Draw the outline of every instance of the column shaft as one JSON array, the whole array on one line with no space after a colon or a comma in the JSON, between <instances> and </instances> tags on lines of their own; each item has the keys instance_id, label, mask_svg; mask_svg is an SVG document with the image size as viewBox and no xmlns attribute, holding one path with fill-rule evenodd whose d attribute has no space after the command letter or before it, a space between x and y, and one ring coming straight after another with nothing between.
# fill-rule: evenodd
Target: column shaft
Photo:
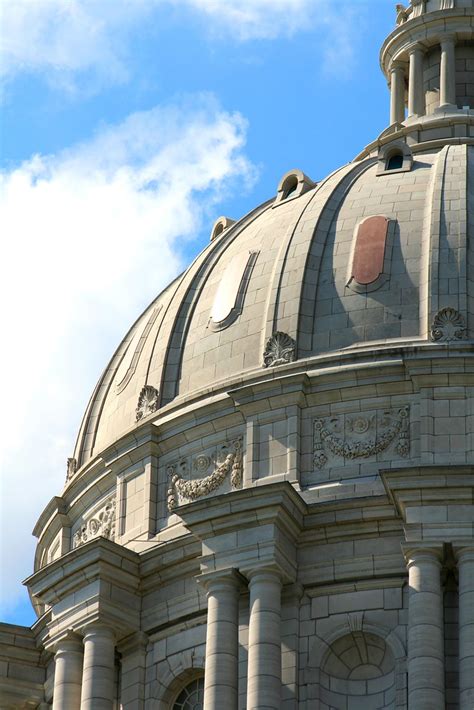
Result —
<instances>
[{"instance_id":1,"label":"column shaft","mask_svg":"<svg viewBox=\"0 0 474 710\"><path fill-rule=\"evenodd\" d=\"M405 119L405 74L403 65L397 62L394 62L391 68L391 112L390 123L392 124L397 122L402 123Z\"/></svg>"},{"instance_id":2,"label":"column shaft","mask_svg":"<svg viewBox=\"0 0 474 710\"><path fill-rule=\"evenodd\" d=\"M460 690L460 710L472 710L474 706L474 547L460 549L457 554L458 560L459 582L459 652Z\"/></svg>"},{"instance_id":3,"label":"column shaft","mask_svg":"<svg viewBox=\"0 0 474 710\"><path fill-rule=\"evenodd\" d=\"M114 699L115 659L115 640L113 632L108 627L93 624L86 629L84 635L84 659L81 706L81 710L112 710Z\"/></svg>"},{"instance_id":4,"label":"column shaft","mask_svg":"<svg viewBox=\"0 0 474 710\"><path fill-rule=\"evenodd\" d=\"M455 55L455 40L454 36L449 36L442 39L441 44L440 84L440 107L447 105L456 105L456 78Z\"/></svg>"},{"instance_id":5,"label":"column shaft","mask_svg":"<svg viewBox=\"0 0 474 710\"><path fill-rule=\"evenodd\" d=\"M425 106L423 80L423 61L424 55L423 50L420 46L415 46L410 50L409 77L408 116L421 116L425 114Z\"/></svg>"},{"instance_id":6,"label":"column shaft","mask_svg":"<svg viewBox=\"0 0 474 710\"><path fill-rule=\"evenodd\" d=\"M268 570L259 570L249 575L250 607L248 665L247 710L280 710L281 704L281 581L279 573Z\"/></svg>"},{"instance_id":7,"label":"column shaft","mask_svg":"<svg viewBox=\"0 0 474 710\"><path fill-rule=\"evenodd\" d=\"M208 612L207 621L206 654L204 704L204 710L237 710L238 706L238 628L240 583L234 574L229 574L224 577L213 579L207 583Z\"/></svg>"},{"instance_id":8,"label":"column shaft","mask_svg":"<svg viewBox=\"0 0 474 710\"><path fill-rule=\"evenodd\" d=\"M408 690L410 710L445 710L444 694L444 638L443 615L443 598L440 574L441 570L441 562L437 551L433 549L412 549L408 554L409 586L408 643Z\"/></svg>"},{"instance_id":9,"label":"column shaft","mask_svg":"<svg viewBox=\"0 0 474 710\"><path fill-rule=\"evenodd\" d=\"M55 665L53 699L53 710L79 710L81 701L82 670L83 662L83 648L81 639L73 636L68 636L57 644L55 652Z\"/></svg>"}]
</instances>

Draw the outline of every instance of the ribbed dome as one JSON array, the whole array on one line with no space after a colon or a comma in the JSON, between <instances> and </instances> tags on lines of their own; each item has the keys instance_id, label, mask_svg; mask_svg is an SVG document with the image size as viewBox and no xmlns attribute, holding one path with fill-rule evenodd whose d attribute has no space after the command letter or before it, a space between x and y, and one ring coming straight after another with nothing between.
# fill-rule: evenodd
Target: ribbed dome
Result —
<instances>
[{"instance_id":1,"label":"ribbed dome","mask_svg":"<svg viewBox=\"0 0 474 710\"><path fill-rule=\"evenodd\" d=\"M176 398L190 400L230 386L243 379L269 377L276 358L264 361L265 347L275 333L287 336L287 351L282 366L299 369L308 367L307 358L316 359L364 347L371 351L396 345L429 342L436 314L444 309L465 313L467 281L474 279L472 243L468 251L466 223L473 220L472 199L474 192L474 147L443 138L444 145L433 149L420 133L415 145L404 127L384 141L383 137L367 150L368 155L340 169L315 186L307 180L302 189L263 204L241 220L220 232L187 270L154 301L127 334L99 382L86 413L75 454L79 465ZM387 147L403 145L408 167L386 171ZM449 224L449 238L444 246L439 243L439 216ZM351 273L358 268L364 281L364 262L370 282L359 283ZM460 212L450 209L460 199L466 208ZM472 127L472 116L463 115L460 120ZM461 337L466 338L464 318L460 316ZM371 227L379 234L377 251ZM368 229L369 249L363 251ZM274 347L285 349L285 343L275 342ZM471 195L468 209L465 197Z\"/></svg>"}]
</instances>

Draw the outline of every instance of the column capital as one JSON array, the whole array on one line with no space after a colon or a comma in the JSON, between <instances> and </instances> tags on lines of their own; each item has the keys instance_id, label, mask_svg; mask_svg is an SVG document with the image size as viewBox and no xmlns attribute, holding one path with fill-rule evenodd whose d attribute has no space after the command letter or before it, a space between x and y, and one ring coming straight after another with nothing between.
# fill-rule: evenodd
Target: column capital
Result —
<instances>
[{"instance_id":1,"label":"column capital","mask_svg":"<svg viewBox=\"0 0 474 710\"><path fill-rule=\"evenodd\" d=\"M454 33L444 33L446 34L441 34L439 38L440 42L440 45L443 49L443 45L450 44L454 44L457 40L457 35Z\"/></svg>"},{"instance_id":2,"label":"column capital","mask_svg":"<svg viewBox=\"0 0 474 710\"><path fill-rule=\"evenodd\" d=\"M403 70L404 73L406 68L406 63L400 60L393 60L391 64L389 69L390 73L392 73L397 72Z\"/></svg>"},{"instance_id":3,"label":"column capital","mask_svg":"<svg viewBox=\"0 0 474 710\"><path fill-rule=\"evenodd\" d=\"M414 43L408 47L407 51L410 57L413 54L418 53L425 54L426 50L425 46L423 45L419 42Z\"/></svg>"},{"instance_id":4,"label":"column capital","mask_svg":"<svg viewBox=\"0 0 474 710\"><path fill-rule=\"evenodd\" d=\"M63 636L57 639L52 649L51 649L55 654L63 652L82 652L83 646L82 636L71 630L68 630Z\"/></svg>"},{"instance_id":5,"label":"column capital","mask_svg":"<svg viewBox=\"0 0 474 710\"><path fill-rule=\"evenodd\" d=\"M147 634L142 631L138 631L121 640L119 644L117 644L117 650L121 653L130 653L139 650L146 650L147 646L149 642L149 638Z\"/></svg>"},{"instance_id":6,"label":"column capital","mask_svg":"<svg viewBox=\"0 0 474 710\"><path fill-rule=\"evenodd\" d=\"M88 639L94 636L102 638L107 638L115 643L117 639L117 635L113 628L105 623L99 622L92 622L84 627L82 630L84 640Z\"/></svg>"},{"instance_id":7,"label":"column capital","mask_svg":"<svg viewBox=\"0 0 474 710\"><path fill-rule=\"evenodd\" d=\"M284 572L276 565L266 565L264 566L256 566L245 570L244 573L250 584L257 579L261 580L267 578L273 581L276 579L282 584L285 577Z\"/></svg>"},{"instance_id":8,"label":"column capital","mask_svg":"<svg viewBox=\"0 0 474 710\"><path fill-rule=\"evenodd\" d=\"M441 542L414 542L410 542L402 543L401 547L408 568L414 564L424 559L431 562L437 562L440 566L444 559L444 544Z\"/></svg>"},{"instance_id":9,"label":"column capital","mask_svg":"<svg viewBox=\"0 0 474 710\"><path fill-rule=\"evenodd\" d=\"M452 546L455 558L458 562L467 560L474 562L474 542L468 542L464 543L460 542L461 543L453 543Z\"/></svg>"},{"instance_id":10,"label":"column capital","mask_svg":"<svg viewBox=\"0 0 474 710\"><path fill-rule=\"evenodd\" d=\"M231 586L238 589L246 585L245 577L235 568L227 568L229 569L215 570L203 573L195 577L196 582L204 588L207 593L223 585L227 587Z\"/></svg>"}]
</instances>

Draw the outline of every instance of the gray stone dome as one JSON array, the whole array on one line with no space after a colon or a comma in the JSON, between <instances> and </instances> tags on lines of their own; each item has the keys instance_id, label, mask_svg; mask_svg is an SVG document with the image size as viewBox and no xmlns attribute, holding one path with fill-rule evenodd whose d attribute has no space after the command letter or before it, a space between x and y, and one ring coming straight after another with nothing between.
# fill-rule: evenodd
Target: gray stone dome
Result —
<instances>
[{"instance_id":1,"label":"gray stone dome","mask_svg":"<svg viewBox=\"0 0 474 710\"><path fill-rule=\"evenodd\" d=\"M284 174L274 197L237 222L221 216L211 230L211 242L187 270L159 295L126 335L100 380L88 406L62 494L48 503L33 532L38 537L34 573L26 582L39 617L34 627L8 635L6 659L22 657L30 670L6 663L8 698L20 688L30 707L53 700L55 710L155 708L181 710L184 696L204 699L205 710L278 710L348 708L407 710L471 710L474 693L474 541L474 0L411 0L409 7L397 5L397 27L382 46L381 65L391 87L390 125L351 162L316 184L298 169Z\"/></svg>"},{"instance_id":2,"label":"gray stone dome","mask_svg":"<svg viewBox=\"0 0 474 710\"><path fill-rule=\"evenodd\" d=\"M445 128L403 128L371 145L363 157L343 167L316 185L306 185L306 191L295 191L286 199L268 201L216 237L187 270L152 303L125 337L97 386L85 416L75 455L80 465L158 411L168 412L177 403L210 397L243 381L273 377L275 362L264 363L264 351L275 332L287 335L290 350L282 367L296 371L322 366L329 361L343 363L350 356L371 359L380 351L407 346L428 346L436 337L432 331L437 314L448 307L459 321L457 340L472 337L474 266L474 246L467 241L467 226L474 227L474 147L456 137L474 131L473 115L467 111L447 125L452 136L433 141L433 136L447 133ZM381 261L367 283L359 283L350 273L359 257L375 268L374 259ZM383 240L380 258L373 251L374 241L364 256L364 224L370 231L371 221ZM392 147L405 150L405 169L385 170L386 157ZM440 117L433 117L431 123L440 124Z\"/></svg>"}]
</instances>

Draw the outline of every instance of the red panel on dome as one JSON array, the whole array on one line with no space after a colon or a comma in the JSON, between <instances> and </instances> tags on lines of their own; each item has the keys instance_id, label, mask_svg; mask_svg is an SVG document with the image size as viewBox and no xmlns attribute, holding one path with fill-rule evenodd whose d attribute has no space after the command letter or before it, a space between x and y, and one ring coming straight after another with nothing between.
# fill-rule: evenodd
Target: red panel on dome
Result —
<instances>
[{"instance_id":1,"label":"red panel on dome","mask_svg":"<svg viewBox=\"0 0 474 710\"><path fill-rule=\"evenodd\" d=\"M352 278L361 285L368 285L374 282L380 275L383 271L387 235L389 220L383 216L373 216L363 221L358 228L352 264Z\"/></svg>"}]
</instances>

